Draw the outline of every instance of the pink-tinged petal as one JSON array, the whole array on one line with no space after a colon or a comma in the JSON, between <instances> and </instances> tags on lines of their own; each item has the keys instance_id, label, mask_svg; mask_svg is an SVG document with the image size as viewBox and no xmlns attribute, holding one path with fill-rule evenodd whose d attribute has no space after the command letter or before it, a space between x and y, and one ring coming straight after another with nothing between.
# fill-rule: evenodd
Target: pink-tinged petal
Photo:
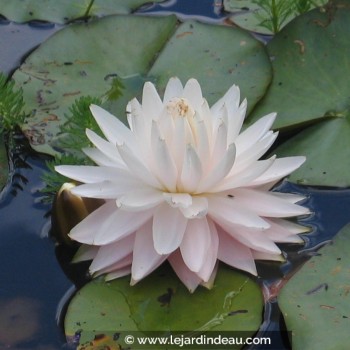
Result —
<instances>
[{"instance_id":1,"label":"pink-tinged petal","mask_svg":"<svg viewBox=\"0 0 350 350\"><path fill-rule=\"evenodd\" d=\"M183 92L183 87L181 82L179 78L175 77L171 77L173 78L170 78L167 84L164 94L163 103L166 103L173 98L177 97L182 96Z\"/></svg>"},{"instance_id":2,"label":"pink-tinged petal","mask_svg":"<svg viewBox=\"0 0 350 350\"><path fill-rule=\"evenodd\" d=\"M94 246L88 245L82 244L84 245L81 245L75 254L72 260L72 263L76 263L84 261L93 260L98 252L99 248L98 246Z\"/></svg>"},{"instance_id":3,"label":"pink-tinged petal","mask_svg":"<svg viewBox=\"0 0 350 350\"><path fill-rule=\"evenodd\" d=\"M211 289L213 288L214 284L218 269L219 265L219 260L216 260L216 262L213 269L211 274L207 280L202 280L202 282L200 284L204 287L210 290Z\"/></svg>"},{"instance_id":4,"label":"pink-tinged petal","mask_svg":"<svg viewBox=\"0 0 350 350\"><path fill-rule=\"evenodd\" d=\"M135 240L133 251L132 276L131 285L133 285L143 278L148 275L159 266L167 259L167 255L161 255L156 252L154 248L153 241L152 225L152 221L150 220L136 231L136 235Z\"/></svg>"},{"instance_id":5,"label":"pink-tinged petal","mask_svg":"<svg viewBox=\"0 0 350 350\"><path fill-rule=\"evenodd\" d=\"M183 192L191 193L195 191L202 176L202 167L201 162L195 150L191 144L188 144L186 148L185 156L181 174L181 185Z\"/></svg>"},{"instance_id":6,"label":"pink-tinged petal","mask_svg":"<svg viewBox=\"0 0 350 350\"><path fill-rule=\"evenodd\" d=\"M274 254L268 253L252 250L252 254L254 259L257 260L267 260L283 262L286 260L283 255L284 254Z\"/></svg>"},{"instance_id":7,"label":"pink-tinged petal","mask_svg":"<svg viewBox=\"0 0 350 350\"><path fill-rule=\"evenodd\" d=\"M83 148L82 150L85 154L87 156L96 164L100 166L117 167L125 169L125 165L121 160L118 165L118 167L115 161L114 161L109 157L108 157L98 149L96 148L92 148L86 147L88 148Z\"/></svg>"},{"instance_id":8,"label":"pink-tinged petal","mask_svg":"<svg viewBox=\"0 0 350 350\"><path fill-rule=\"evenodd\" d=\"M192 199L192 204L186 207L180 207L180 209L182 213L185 217L189 219L202 218L206 216L208 212L208 199L205 197L197 196L193 196Z\"/></svg>"},{"instance_id":9,"label":"pink-tinged petal","mask_svg":"<svg viewBox=\"0 0 350 350\"><path fill-rule=\"evenodd\" d=\"M128 212L117 209L115 202L111 201L103 205L88 216L72 229L69 235L71 238L82 243L93 245L105 245L121 239L129 234L134 232L137 229L153 215L153 209L141 212Z\"/></svg>"},{"instance_id":10,"label":"pink-tinged petal","mask_svg":"<svg viewBox=\"0 0 350 350\"><path fill-rule=\"evenodd\" d=\"M219 220L225 222L248 227L256 228L262 230L270 227L268 223L262 218L254 212L246 208L242 208L238 202L234 198L218 196L213 195L208 198L209 208L208 213L209 211L210 216L214 218L214 221Z\"/></svg>"},{"instance_id":11,"label":"pink-tinged petal","mask_svg":"<svg viewBox=\"0 0 350 350\"><path fill-rule=\"evenodd\" d=\"M139 183L135 183L131 177L129 182L126 178L124 182L122 178L118 182L108 181L98 182L90 184L85 184L74 187L71 191L72 194L82 197L91 198L114 199L128 191L128 189L133 189L139 187L140 185Z\"/></svg>"},{"instance_id":12,"label":"pink-tinged petal","mask_svg":"<svg viewBox=\"0 0 350 350\"><path fill-rule=\"evenodd\" d=\"M240 154L257 142L268 132L272 125L276 117L276 113L272 113L263 117L256 122L241 133L236 139L235 144L236 142L237 152Z\"/></svg>"},{"instance_id":13,"label":"pink-tinged petal","mask_svg":"<svg viewBox=\"0 0 350 350\"><path fill-rule=\"evenodd\" d=\"M132 177L129 171L117 168L106 167L98 166L70 165L59 165L54 168L58 173L77 181L87 183L93 183L108 180L112 181L121 177L123 178Z\"/></svg>"},{"instance_id":14,"label":"pink-tinged petal","mask_svg":"<svg viewBox=\"0 0 350 350\"><path fill-rule=\"evenodd\" d=\"M142 182L147 184L152 187L161 188L161 185L152 172L148 168L146 164L135 155L129 147L125 144L121 145L117 145L118 150L122 158L132 174L139 178Z\"/></svg>"},{"instance_id":15,"label":"pink-tinged petal","mask_svg":"<svg viewBox=\"0 0 350 350\"><path fill-rule=\"evenodd\" d=\"M157 120L163 108L163 104L154 85L150 82L146 82L144 85L142 99L142 107L145 117L150 119Z\"/></svg>"},{"instance_id":16,"label":"pink-tinged petal","mask_svg":"<svg viewBox=\"0 0 350 350\"><path fill-rule=\"evenodd\" d=\"M201 281L200 277L195 273L190 270L184 262L181 254L179 250L177 250L171 254L168 258L168 260L176 274L179 278L185 285L192 294L198 286Z\"/></svg>"},{"instance_id":17,"label":"pink-tinged petal","mask_svg":"<svg viewBox=\"0 0 350 350\"><path fill-rule=\"evenodd\" d=\"M228 144L235 142L235 141L238 136L243 124L243 122L245 118L247 107L247 101L248 100L244 99L239 107L235 106L235 104L230 104L226 102L225 106L226 105L228 116L234 116L230 118L229 119L228 133L227 140Z\"/></svg>"},{"instance_id":18,"label":"pink-tinged petal","mask_svg":"<svg viewBox=\"0 0 350 350\"><path fill-rule=\"evenodd\" d=\"M187 224L186 230L180 246L180 250L184 261L188 268L192 271L198 273L204 264L207 257L207 254L211 241L210 242L211 237L210 230L206 217L201 219L193 220L189 220Z\"/></svg>"},{"instance_id":19,"label":"pink-tinged petal","mask_svg":"<svg viewBox=\"0 0 350 350\"><path fill-rule=\"evenodd\" d=\"M126 257L132 253L135 237L135 235L130 235L116 242L106 245L100 247L98 252L89 268L90 273L94 273L103 269L107 268L120 262Z\"/></svg>"},{"instance_id":20,"label":"pink-tinged petal","mask_svg":"<svg viewBox=\"0 0 350 350\"><path fill-rule=\"evenodd\" d=\"M295 156L297 157L292 157L278 158L274 163L268 170L253 181L251 184L255 186L276 181L288 175L301 166L305 162L306 158L302 156Z\"/></svg>"},{"instance_id":21,"label":"pink-tinged petal","mask_svg":"<svg viewBox=\"0 0 350 350\"><path fill-rule=\"evenodd\" d=\"M122 168L126 168L125 164L121 158L115 145L105 140L94 132L92 130L86 129L86 134L88 138L94 146L96 146L98 150L99 150L108 158L110 158L113 162L115 167Z\"/></svg>"},{"instance_id":22,"label":"pink-tinged petal","mask_svg":"<svg viewBox=\"0 0 350 350\"><path fill-rule=\"evenodd\" d=\"M226 191L239 187L244 187L249 186L252 181L266 171L272 165L275 160L275 156L269 159L265 160L257 161L249 167L248 171L244 171L241 173L234 175L230 175L225 178L219 183L207 192L212 193Z\"/></svg>"},{"instance_id":23,"label":"pink-tinged petal","mask_svg":"<svg viewBox=\"0 0 350 350\"><path fill-rule=\"evenodd\" d=\"M169 192L176 192L177 174L177 168L175 163L169 150L165 140L161 137L157 123L153 120L152 127L152 134L151 138L152 151L154 158L152 169L153 173L157 176L158 179Z\"/></svg>"},{"instance_id":24,"label":"pink-tinged petal","mask_svg":"<svg viewBox=\"0 0 350 350\"><path fill-rule=\"evenodd\" d=\"M196 79L189 79L185 85L183 92L183 97L189 100L191 106L196 110L200 110L203 100L202 92L201 89L200 85Z\"/></svg>"},{"instance_id":25,"label":"pink-tinged petal","mask_svg":"<svg viewBox=\"0 0 350 350\"><path fill-rule=\"evenodd\" d=\"M154 247L158 254L169 254L175 250L179 247L183 238L187 223L188 220L182 214L179 209L173 208L167 204L161 204L156 210L154 214L153 221L153 235Z\"/></svg>"},{"instance_id":26,"label":"pink-tinged petal","mask_svg":"<svg viewBox=\"0 0 350 350\"><path fill-rule=\"evenodd\" d=\"M207 287L211 286L210 279L213 283L216 273L215 266L217 269L217 260L219 241L217 230L215 225L212 220L208 216L207 220L210 232L210 245L208 250L206 254L206 258L201 268L198 272L197 275L203 280L202 284L208 283Z\"/></svg>"},{"instance_id":27,"label":"pink-tinged petal","mask_svg":"<svg viewBox=\"0 0 350 350\"><path fill-rule=\"evenodd\" d=\"M96 105L91 105L90 109L95 119L103 133L109 141L113 144L122 143L126 143L129 145L137 145L136 139L131 130L126 127L119 119L102 108Z\"/></svg>"},{"instance_id":28,"label":"pink-tinged petal","mask_svg":"<svg viewBox=\"0 0 350 350\"><path fill-rule=\"evenodd\" d=\"M271 225L270 229L266 230L266 234L269 238L275 242L282 243L298 243L296 244L304 243L304 240L298 236L298 233L304 233L308 231L308 228L282 219L273 219L271 220L267 220Z\"/></svg>"},{"instance_id":29,"label":"pink-tinged petal","mask_svg":"<svg viewBox=\"0 0 350 350\"><path fill-rule=\"evenodd\" d=\"M164 192L163 195L164 200L172 207L175 208L187 208L191 206L193 201L193 199L191 195L187 193L168 193Z\"/></svg>"},{"instance_id":30,"label":"pink-tinged petal","mask_svg":"<svg viewBox=\"0 0 350 350\"><path fill-rule=\"evenodd\" d=\"M220 228L218 227L219 242L218 255L218 259L222 261L230 266L249 272L253 275L257 275L255 263L251 250L249 248L233 238Z\"/></svg>"},{"instance_id":31,"label":"pink-tinged petal","mask_svg":"<svg viewBox=\"0 0 350 350\"><path fill-rule=\"evenodd\" d=\"M268 230L262 230L250 229L246 227L231 224L226 221L214 219L219 231L219 227L232 237L234 240L238 241L249 248L269 253L276 254L280 254L281 252L274 242L267 236L266 231Z\"/></svg>"},{"instance_id":32,"label":"pink-tinged petal","mask_svg":"<svg viewBox=\"0 0 350 350\"><path fill-rule=\"evenodd\" d=\"M150 187L146 188L137 188L133 189L131 188L129 192L124 192L123 196L119 197L116 201L118 209L119 208L126 211L137 211L149 209L154 207L164 201L163 193L156 189Z\"/></svg>"},{"instance_id":33,"label":"pink-tinged petal","mask_svg":"<svg viewBox=\"0 0 350 350\"><path fill-rule=\"evenodd\" d=\"M204 177L198 186L196 193L199 193L209 191L211 187L212 187L218 183L228 174L232 167L234 163L235 159L235 144L231 144L227 149L220 160L216 167L210 172L208 176Z\"/></svg>"},{"instance_id":34,"label":"pink-tinged petal","mask_svg":"<svg viewBox=\"0 0 350 350\"><path fill-rule=\"evenodd\" d=\"M118 273L121 269L130 268L132 261L132 253L131 253L127 255L122 259L115 263L95 272L93 275L95 277L108 273L117 272L118 270Z\"/></svg>"},{"instance_id":35,"label":"pink-tinged petal","mask_svg":"<svg viewBox=\"0 0 350 350\"><path fill-rule=\"evenodd\" d=\"M252 189L238 188L232 191L232 193L234 195L234 199L241 207L249 209L257 213L258 215L268 217L291 217L301 215L305 215L310 213L309 209L282 199L277 196L272 192L265 192Z\"/></svg>"},{"instance_id":36,"label":"pink-tinged petal","mask_svg":"<svg viewBox=\"0 0 350 350\"><path fill-rule=\"evenodd\" d=\"M293 204L297 203L306 199L308 197L299 194L289 193L275 192L274 190L273 195L275 196L290 203L294 203Z\"/></svg>"},{"instance_id":37,"label":"pink-tinged petal","mask_svg":"<svg viewBox=\"0 0 350 350\"><path fill-rule=\"evenodd\" d=\"M129 265L128 267L122 268L107 274L105 278L106 283L107 282L110 281L114 279L120 278L131 274L131 268Z\"/></svg>"}]
</instances>

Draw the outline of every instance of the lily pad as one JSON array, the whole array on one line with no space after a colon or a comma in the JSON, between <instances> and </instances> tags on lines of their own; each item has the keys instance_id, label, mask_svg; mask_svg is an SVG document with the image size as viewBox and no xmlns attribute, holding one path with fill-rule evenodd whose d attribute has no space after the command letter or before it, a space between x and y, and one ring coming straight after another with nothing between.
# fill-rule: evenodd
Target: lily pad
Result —
<instances>
[{"instance_id":1,"label":"lily pad","mask_svg":"<svg viewBox=\"0 0 350 350\"><path fill-rule=\"evenodd\" d=\"M5 0L0 0L0 14L12 21L21 23L33 20L39 20L63 24L67 22L81 17L85 15L91 1L89 0L76 0L73 2L70 0L62 0L58 1L54 0L44 0L40 1L34 0L13 0L9 1ZM89 16L96 16L100 17L113 14L128 14L145 4L151 2L146 0L95 0L89 11ZM152 2L160 2L164 0L152 0Z\"/></svg>"},{"instance_id":2,"label":"lily pad","mask_svg":"<svg viewBox=\"0 0 350 350\"><path fill-rule=\"evenodd\" d=\"M279 299L279 304L284 316L288 330L292 331L293 349L328 349L348 349L348 339L350 323L350 258L349 254L350 246L350 225L346 225L336 236L333 243L319 250L319 255L314 257L306 263L282 290Z\"/></svg>"},{"instance_id":3,"label":"lily pad","mask_svg":"<svg viewBox=\"0 0 350 350\"><path fill-rule=\"evenodd\" d=\"M278 117L274 126L279 129L301 126L306 123L311 123L323 118L331 111L342 112L349 108L350 85L348 79L350 72L350 43L348 39L350 35L349 19L350 15L350 0L340 0L332 2L322 10L318 9L313 10L297 18L291 22L271 40L267 47L272 61L274 75L272 83L267 94L255 110L251 122L259 117L272 111L277 111Z\"/></svg>"},{"instance_id":4,"label":"lily pad","mask_svg":"<svg viewBox=\"0 0 350 350\"><path fill-rule=\"evenodd\" d=\"M195 76L203 86L204 94L211 104L234 83L239 85L251 108L262 98L271 78L271 66L264 46L246 32L236 28L209 25L191 21L180 24L173 16L159 18L132 16L111 16L99 20L71 25L58 32L31 54L13 76L18 86L22 87L26 106L26 112L31 115L23 129L34 148L41 152L54 154L52 146L60 127L65 121L65 115L75 99L85 95L101 97L111 89L114 77L118 76L125 88L123 97L111 104L110 110L124 121L126 101L135 96L140 96L143 80L154 80L161 88L169 78L175 75L185 80Z\"/></svg>"},{"instance_id":5,"label":"lily pad","mask_svg":"<svg viewBox=\"0 0 350 350\"><path fill-rule=\"evenodd\" d=\"M346 187L350 186L350 174L349 170L350 162L350 115L348 111L347 113L337 117L333 117L331 120L323 121L306 129L291 139L280 146L274 151L280 156L286 156L302 154L306 156L307 160L303 166L290 175L289 180L298 183L308 185Z\"/></svg>"},{"instance_id":6,"label":"lily pad","mask_svg":"<svg viewBox=\"0 0 350 350\"><path fill-rule=\"evenodd\" d=\"M133 332L141 333L151 331L163 335L179 332L230 331L246 331L245 335L254 334L260 326L263 304L263 298L258 284L242 273L233 270L225 266L220 266L212 291L200 286L192 295L179 280L167 264L143 280L136 285L131 287L129 283L130 277L126 277L109 282L99 279L94 280L81 289L72 300L68 308L65 321L65 332L68 340L73 341L79 335L81 344L87 343L103 333L108 338L118 335L118 343L122 345L125 336Z\"/></svg>"}]
</instances>

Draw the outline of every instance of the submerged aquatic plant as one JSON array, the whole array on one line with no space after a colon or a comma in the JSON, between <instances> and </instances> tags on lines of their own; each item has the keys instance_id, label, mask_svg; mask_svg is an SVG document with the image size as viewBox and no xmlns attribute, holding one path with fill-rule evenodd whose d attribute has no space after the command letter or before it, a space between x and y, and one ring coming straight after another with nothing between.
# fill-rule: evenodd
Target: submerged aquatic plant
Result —
<instances>
[{"instance_id":1,"label":"submerged aquatic plant","mask_svg":"<svg viewBox=\"0 0 350 350\"><path fill-rule=\"evenodd\" d=\"M302 243L302 239L297 235L306 229L285 219L309 213L308 209L296 204L302 197L295 195L269 191L275 183L299 167L306 160L302 156L282 158L272 157L260 160L276 139L277 133L270 130L276 116L275 112L265 116L241 132L247 106L246 99L240 104L240 89L233 85L220 100L210 107L203 97L199 83L194 79L190 79L183 88L179 79L173 78L168 81L162 101L152 83L148 82L143 87L142 105L134 98L127 106L129 129L110 113L95 105L91 105L91 111L106 139L87 129L86 134L94 146L83 150L87 156L95 162L97 166L62 165L56 167L56 172L82 183L71 190L73 194L83 197L104 199L105 203L73 228L69 234L72 239L83 243L75 260L93 259L89 272L95 275L107 274L106 279L114 279L131 273L131 284L135 284L167 260L191 292L200 284L210 286L215 277L218 259L231 266L256 275L255 259L283 260L281 251L274 242Z\"/></svg>"}]
</instances>

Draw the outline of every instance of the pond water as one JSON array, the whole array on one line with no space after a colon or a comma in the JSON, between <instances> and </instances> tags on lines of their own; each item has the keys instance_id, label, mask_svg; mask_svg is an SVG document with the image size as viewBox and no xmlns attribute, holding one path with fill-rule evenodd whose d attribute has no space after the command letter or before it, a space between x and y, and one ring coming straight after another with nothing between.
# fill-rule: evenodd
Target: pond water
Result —
<instances>
[{"instance_id":1,"label":"pond water","mask_svg":"<svg viewBox=\"0 0 350 350\"><path fill-rule=\"evenodd\" d=\"M70 252L57 246L49 236L50 226L50 205L42 203L42 195L38 190L44 186L41 179L48 157L34 152L22 135L16 133L13 146L9 153L10 174L9 181L0 195L0 220L1 224L0 263L0 347L15 349L60 349L68 347L63 332L61 323L65 302L74 291L76 285L83 283L84 277L76 279L69 265ZM350 203L350 189L314 188L294 185L286 182L281 185L280 190L300 193L306 196L305 204L315 213L300 221L313 230L305 236L306 243L304 247L286 247L288 261L281 265L261 263L258 267L261 277L259 281L271 293L275 282L285 275L290 273L310 256L323 244L329 241L349 221ZM0 69L6 73L12 72L29 52L61 27L56 25L35 23L24 25L19 25L3 20L0 24L0 38L1 52ZM220 10L218 1L192 1L192 7L184 0L179 0L143 9L147 13L163 13L172 12L181 13L183 17L196 15L196 18L209 17L215 21L224 19L224 15ZM266 305L264 320L261 331L281 329L281 316L275 298L271 299ZM286 349L290 346L281 337L278 341L281 349Z\"/></svg>"}]
</instances>

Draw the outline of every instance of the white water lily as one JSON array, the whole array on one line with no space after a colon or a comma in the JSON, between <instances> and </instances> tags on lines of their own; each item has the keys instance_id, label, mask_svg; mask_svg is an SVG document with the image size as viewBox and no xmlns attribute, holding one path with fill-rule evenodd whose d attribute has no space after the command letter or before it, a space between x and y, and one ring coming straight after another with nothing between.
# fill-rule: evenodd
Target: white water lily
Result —
<instances>
[{"instance_id":1,"label":"white water lily","mask_svg":"<svg viewBox=\"0 0 350 350\"><path fill-rule=\"evenodd\" d=\"M144 86L141 105L135 98L127 104L128 128L114 116L96 105L91 105L91 111L106 139L102 138L89 129L85 133L94 146L83 150L97 166L56 166L58 172L83 184L72 189L73 194L84 197L105 199L105 203L73 228L70 234L71 238L84 244L80 250L79 260L93 259L89 272L96 275L107 274L107 279L117 278L131 273L131 284L139 282L167 259L182 282L192 291L200 284L211 284L215 277L217 261L222 261L231 266L256 275L255 259L281 260L281 250L274 242L302 243L298 234L306 230L303 226L290 222L287 218L308 214L308 209L296 204L302 197L295 195L269 191L274 184L304 163L305 157L270 158L259 161L276 139L277 133L270 130L276 116L275 112L265 116L240 133L246 112L247 101L240 102L240 92L237 86L233 86L211 108L203 97L199 83L194 79L190 79L183 88L179 78L170 78L162 101L153 84L148 81Z\"/></svg>"}]
</instances>

